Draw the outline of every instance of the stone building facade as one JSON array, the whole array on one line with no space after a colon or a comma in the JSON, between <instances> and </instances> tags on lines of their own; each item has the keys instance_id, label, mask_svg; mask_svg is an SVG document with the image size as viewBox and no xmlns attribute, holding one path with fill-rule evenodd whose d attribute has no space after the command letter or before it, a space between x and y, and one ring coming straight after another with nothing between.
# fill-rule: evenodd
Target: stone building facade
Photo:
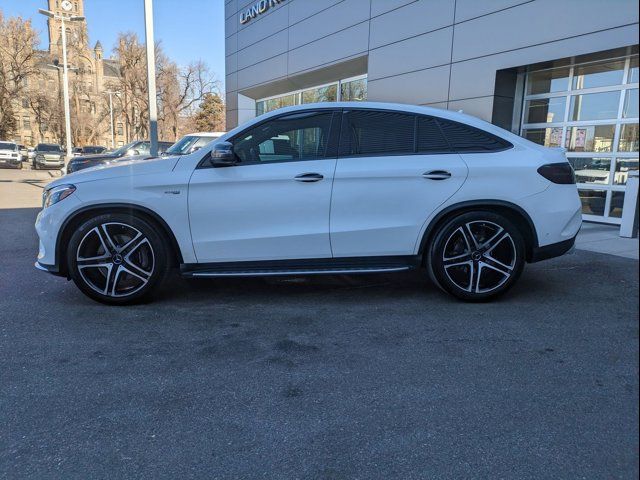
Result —
<instances>
[{"instance_id":1,"label":"stone building facade","mask_svg":"<svg viewBox=\"0 0 640 480\"><path fill-rule=\"evenodd\" d=\"M108 92L114 88L118 80L119 70L117 61L104 57L104 49L99 41L91 48L88 41L87 24L87 19L66 23L70 99L72 126L72 135L74 146L95 145L117 147L126 143L126 133L123 120L118 116L117 99L113 97L114 109L114 140L112 145ZM40 75L35 78L27 79L27 88L22 98L16 99L17 125L16 141L30 147L40 142L55 143L64 143L64 124L62 96L62 25L60 20L48 18L48 49L37 52L37 59ZM57 14L84 16L84 0L72 0L73 9L66 13L62 8L62 0L48 0L47 9ZM39 101L45 95L44 101Z\"/></svg>"}]
</instances>

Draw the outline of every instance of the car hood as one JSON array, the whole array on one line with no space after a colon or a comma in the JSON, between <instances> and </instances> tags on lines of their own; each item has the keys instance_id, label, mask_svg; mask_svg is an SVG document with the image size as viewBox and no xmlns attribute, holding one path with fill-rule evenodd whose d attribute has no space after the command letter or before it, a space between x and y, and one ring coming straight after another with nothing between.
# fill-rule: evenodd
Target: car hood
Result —
<instances>
[{"instance_id":1,"label":"car hood","mask_svg":"<svg viewBox=\"0 0 640 480\"><path fill-rule=\"evenodd\" d=\"M109 179L119 177L125 177L163 173L172 171L180 157L163 157L144 160L139 158L131 160L118 162L113 164L101 165L74 172L64 176L48 184L46 188L51 188L58 185L69 184L74 184Z\"/></svg>"}]
</instances>

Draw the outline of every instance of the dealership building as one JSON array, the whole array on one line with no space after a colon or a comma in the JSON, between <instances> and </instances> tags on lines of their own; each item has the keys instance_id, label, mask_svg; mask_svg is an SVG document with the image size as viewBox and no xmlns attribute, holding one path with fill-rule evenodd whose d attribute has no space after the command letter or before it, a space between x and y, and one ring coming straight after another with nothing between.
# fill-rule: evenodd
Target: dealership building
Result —
<instances>
[{"instance_id":1,"label":"dealership building","mask_svg":"<svg viewBox=\"0 0 640 480\"><path fill-rule=\"evenodd\" d=\"M226 81L227 125L229 129L265 112L285 106L323 101L376 101L405 103L464 111L546 146L563 146L576 171L585 219L616 224L620 222L628 173L638 169L638 55L639 19L638 0L226 0Z\"/></svg>"}]
</instances>

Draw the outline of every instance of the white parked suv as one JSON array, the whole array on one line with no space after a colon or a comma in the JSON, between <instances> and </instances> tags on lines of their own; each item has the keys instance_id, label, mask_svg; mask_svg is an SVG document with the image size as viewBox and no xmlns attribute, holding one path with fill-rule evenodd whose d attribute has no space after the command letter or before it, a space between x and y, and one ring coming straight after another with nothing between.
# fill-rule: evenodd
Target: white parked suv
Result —
<instances>
[{"instance_id":1,"label":"white parked suv","mask_svg":"<svg viewBox=\"0 0 640 480\"><path fill-rule=\"evenodd\" d=\"M47 185L36 227L41 242L36 267L72 279L92 299L111 304L124 304L144 300L157 292L170 267L178 265L183 276L200 277L378 273L424 268L439 287L461 299L475 301L495 297L510 288L519 277L525 264L564 254L572 247L581 223L581 209L574 174L562 150L544 148L490 124L465 114L415 106L369 103L327 103L291 107L271 112L231 131L192 154L91 168L59 179Z\"/></svg>"}]
</instances>

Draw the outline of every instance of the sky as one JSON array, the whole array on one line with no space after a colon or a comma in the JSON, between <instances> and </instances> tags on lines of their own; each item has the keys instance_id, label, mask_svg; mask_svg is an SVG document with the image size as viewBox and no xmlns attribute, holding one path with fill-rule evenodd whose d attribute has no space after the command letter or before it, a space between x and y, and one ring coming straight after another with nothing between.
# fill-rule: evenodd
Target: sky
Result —
<instances>
[{"instance_id":1,"label":"sky","mask_svg":"<svg viewBox=\"0 0 640 480\"><path fill-rule=\"evenodd\" d=\"M224 81L225 50L224 43L224 0L154 0L154 24L156 41L160 41L166 54L180 65L187 65L192 61L203 60L223 85ZM144 42L144 0L84 0L90 43L91 48L100 39L105 51L105 57L109 56L119 32L134 31ZM35 28L40 34L41 48L47 48L47 36L46 17L37 13L39 8L47 9L47 0L0 0L0 8L5 16L20 16L31 19Z\"/></svg>"}]
</instances>

